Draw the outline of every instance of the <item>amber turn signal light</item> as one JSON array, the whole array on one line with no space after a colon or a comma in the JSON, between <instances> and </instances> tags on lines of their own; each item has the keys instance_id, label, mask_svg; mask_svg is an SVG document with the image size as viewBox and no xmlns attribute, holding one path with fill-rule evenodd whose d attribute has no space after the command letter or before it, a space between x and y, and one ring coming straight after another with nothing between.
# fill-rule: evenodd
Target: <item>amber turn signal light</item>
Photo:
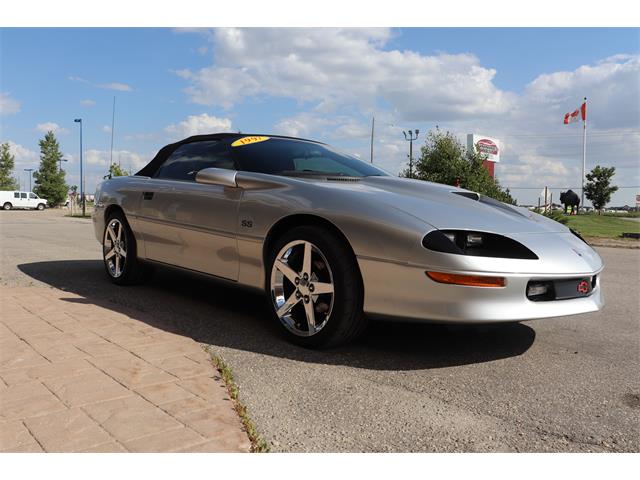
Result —
<instances>
[{"instance_id":1,"label":"amber turn signal light","mask_svg":"<svg viewBox=\"0 0 640 480\"><path fill-rule=\"evenodd\" d=\"M439 283L481 287L504 287L506 284L506 279L503 277L479 276L475 275L464 275L429 271L425 271L426 275L431 279Z\"/></svg>"}]
</instances>

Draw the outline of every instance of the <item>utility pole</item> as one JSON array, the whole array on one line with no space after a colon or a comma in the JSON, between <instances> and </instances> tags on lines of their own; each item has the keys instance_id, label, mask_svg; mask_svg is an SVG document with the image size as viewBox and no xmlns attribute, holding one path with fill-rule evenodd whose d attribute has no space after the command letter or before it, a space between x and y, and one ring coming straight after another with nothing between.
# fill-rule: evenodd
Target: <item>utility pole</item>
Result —
<instances>
[{"instance_id":1,"label":"utility pole","mask_svg":"<svg viewBox=\"0 0 640 480\"><path fill-rule=\"evenodd\" d=\"M373 158L374 138L374 134L375 120L375 116L372 117L371 137L371 141L370 158L370 162L373 163Z\"/></svg>"},{"instance_id":2,"label":"utility pole","mask_svg":"<svg viewBox=\"0 0 640 480\"><path fill-rule=\"evenodd\" d=\"M24 171L28 172L29 176L29 192L33 191L32 190L32 173L33 169L24 169Z\"/></svg>"},{"instance_id":3,"label":"utility pole","mask_svg":"<svg viewBox=\"0 0 640 480\"><path fill-rule=\"evenodd\" d=\"M585 179L586 169L586 134L587 128L586 107L587 97L584 97L584 104L583 139L583 154L582 177L582 185L581 206L585 207L584 206ZM578 214L579 212L579 206L578 208Z\"/></svg>"},{"instance_id":4,"label":"utility pole","mask_svg":"<svg viewBox=\"0 0 640 480\"><path fill-rule=\"evenodd\" d=\"M84 217L86 214L86 205L85 200L83 182L84 184L83 169L83 157L82 134L82 118L78 118L73 120L75 123L79 123L80 129L80 192L82 204L82 216Z\"/></svg>"},{"instance_id":5,"label":"utility pole","mask_svg":"<svg viewBox=\"0 0 640 480\"><path fill-rule=\"evenodd\" d=\"M419 130L417 128L415 131L415 137L413 130L408 130L408 135L406 131L402 131L406 141L410 141L409 164L409 178L412 178L413 172L413 166L412 147L413 141L417 139L419 134Z\"/></svg>"},{"instance_id":6,"label":"utility pole","mask_svg":"<svg viewBox=\"0 0 640 480\"><path fill-rule=\"evenodd\" d=\"M110 158L110 165L109 172L111 172L111 168L113 164L113 154L114 134L115 112L116 98L114 95L113 100L112 116L111 137Z\"/></svg>"}]
</instances>

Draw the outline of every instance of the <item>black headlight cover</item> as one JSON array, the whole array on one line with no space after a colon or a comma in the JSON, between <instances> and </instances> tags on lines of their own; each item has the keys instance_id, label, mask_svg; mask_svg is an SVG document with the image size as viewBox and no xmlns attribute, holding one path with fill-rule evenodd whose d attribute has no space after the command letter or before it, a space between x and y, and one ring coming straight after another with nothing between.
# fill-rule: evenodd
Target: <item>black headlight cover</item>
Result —
<instances>
[{"instance_id":1,"label":"black headlight cover","mask_svg":"<svg viewBox=\"0 0 640 480\"><path fill-rule=\"evenodd\" d=\"M498 234L482 232L458 230L433 230L426 235L422 241L422 245L426 248L430 250L446 253L474 256L534 260L540 259L539 257L529 249L520 243L510 238ZM470 234L482 235L483 243L479 245L468 246L466 238ZM454 235L455 241L451 241L445 234Z\"/></svg>"}]
</instances>

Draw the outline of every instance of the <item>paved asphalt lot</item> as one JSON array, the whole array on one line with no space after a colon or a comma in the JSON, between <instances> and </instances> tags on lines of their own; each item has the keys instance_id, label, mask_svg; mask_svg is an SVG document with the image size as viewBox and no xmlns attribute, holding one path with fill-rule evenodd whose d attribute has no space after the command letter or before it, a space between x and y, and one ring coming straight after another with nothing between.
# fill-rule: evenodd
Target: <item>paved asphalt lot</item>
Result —
<instances>
[{"instance_id":1,"label":"paved asphalt lot","mask_svg":"<svg viewBox=\"0 0 640 480\"><path fill-rule=\"evenodd\" d=\"M262 296L222 285L202 277L166 269L159 270L147 285L125 288L113 286L105 276L90 221L63 217L60 211L0 212L0 276L2 285L47 285L73 292L116 311L128 306L151 315L154 325L213 346L232 368L240 389L240 396L261 434L275 451L640 451L640 347L638 286L640 278L640 250L599 248L607 266L603 281L607 305L602 313L481 328L471 328L385 323L377 324L356 344L331 351L308 351L285 343L267 316Z\"/></svg>"}]
</instances>

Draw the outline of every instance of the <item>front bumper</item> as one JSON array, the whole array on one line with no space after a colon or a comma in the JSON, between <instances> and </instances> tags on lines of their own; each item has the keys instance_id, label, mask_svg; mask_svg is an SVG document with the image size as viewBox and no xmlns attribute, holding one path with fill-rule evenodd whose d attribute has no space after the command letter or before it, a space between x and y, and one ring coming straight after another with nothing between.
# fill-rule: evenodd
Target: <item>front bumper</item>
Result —
<instances>
[{"instance_id":1,"label":"front bumper","mask_svg":"<svg viewBox=\"0 0 640 480\"><path fill-rule=\"evenodd\" d=\"M601 310L604 305L599 275L596 285L589 296L564 300L530 301L526 295L528 281L588 277L599 274L601 270L568 274L509 274L492 272L485 275L500 276L506 278L506 286L498 288L465 286L437 283L425 275L425 267L404 265L381 260L358 257L358 261L363 278L365 290L364 311L368 314L418 321L433 321L451 323L477 323L508 322L580 314ZM451 273L483 275L482 272L451 271Z\"/></svg>"}]
</instances>

